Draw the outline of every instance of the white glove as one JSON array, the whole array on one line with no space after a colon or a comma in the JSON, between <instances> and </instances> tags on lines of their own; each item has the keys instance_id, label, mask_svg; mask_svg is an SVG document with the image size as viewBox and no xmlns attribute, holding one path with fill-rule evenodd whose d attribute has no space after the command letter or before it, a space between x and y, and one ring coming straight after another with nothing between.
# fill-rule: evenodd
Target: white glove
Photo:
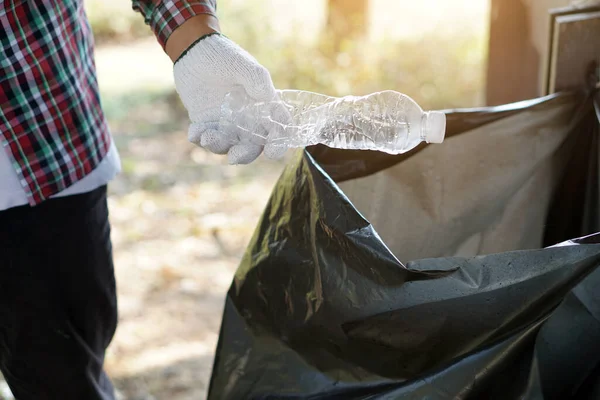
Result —
<instances>
[{"instance_id":1,"label":"white glove","mask_svg":"<svg viewBox=\"0 0 600 400\"><path fill-rule=\"evenodd\" d=\"M281 126L277 124L254 126L252 134L244 131L225 133L219 126L221 107L226 94L241 86L250 97L259 102L272 102L277 95L268 70L258 63L256 59L232 41L219 34L212 34L202 39L188 49L174 64L174 74L176 89L187 111L191 121L188 137L191 142L217 154L228 154L229 164L248 164L255 160L263 150L268 158L279 158L284 154L282 149L268 146L264 148L268 138ZM285 124L285 116L275 115L273 119Z\"/></svg>"}]
</instances>

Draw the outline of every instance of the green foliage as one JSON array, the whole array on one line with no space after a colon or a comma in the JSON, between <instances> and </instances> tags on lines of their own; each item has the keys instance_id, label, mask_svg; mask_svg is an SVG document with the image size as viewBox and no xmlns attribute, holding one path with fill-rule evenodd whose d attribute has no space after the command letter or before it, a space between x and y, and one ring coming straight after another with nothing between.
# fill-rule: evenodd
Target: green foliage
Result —
<instances>
[{"instance_id":1,"label":"green foliage","mask_svg":"<svg viewBox=\"0 0 600 400\"><path fill-rule=\"evenodd\" d=\"M227 35L246 49L270 70L276 86L283 89L299 89L318 92L334 96L361 95L383 90L395 90L411 96L425 108L434 109L479 106L483 100L484 65L487 45L486 38L471 31L449 37L430 34L414 40L397 40L371 41L367 39L343 42L339 53L334 51L332 40L324 33L312 41L304 40L302 28L295 29L291 35L280 36L265 21L270 20L261 7L256 7L254 0L248 0L241 5L233 0L222 0L220 9L224 10L221 17Z\"/></svg>"},{"instance_id":2,"label":"green foliage","mask_svg":"<svg viewBox=\"0 0 600 400\"><path fill-rule=\"evenodd\" d=\"M324 45L310 46L294 46L290 43L282 43L281 48L269 54L257 53L270 70L278 87L303 89L338 96L350 94L361 95L383 90L395 90L411 96L426 108L447 108L473 105L479 103L483 76L480 46L476 38L468 37L445 40L441 38L431 37L418 42L394 41L377 43L359 42L350 43L341 54L332 54L321 50Z\"/></svg>"}]
</instances>

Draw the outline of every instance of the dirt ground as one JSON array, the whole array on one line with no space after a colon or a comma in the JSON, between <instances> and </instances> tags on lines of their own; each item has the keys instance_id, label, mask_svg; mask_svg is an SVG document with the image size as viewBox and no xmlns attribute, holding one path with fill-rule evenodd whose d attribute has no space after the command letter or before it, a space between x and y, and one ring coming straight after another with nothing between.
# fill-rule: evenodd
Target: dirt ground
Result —
<instances>
[{"instance_id":1,"label":"dirt ground","mask_svg":"<svg viewBox=\"0 0 600 400\"><path fill-rule=\"evenodd\" d=\"M154 181L158 188L136 190L120 194L120 187L137 185L126 181L127 175L121 176L113 186L110 204L119 298L120 323L116 337L108 352L107 369L126 399L159 399L188 400L205 398L220 322L224 298L239 260L251 235L281 166L262 162L244 169L222 165L221 159L190 147L183 136L175 134L154 139L143 139L136 145L123 146L130 157L139 156L150 171L147 179ZM144 179L138 184L144 186Z\"/></svg>"},{"instance_id":2,"label":"dirt ground","mask_svg":"<svg viewBox=\"0 0 600 400\"><path fill-rule=\"evenodd\" d=\"M234 272L266 203L283 164L261 160L250 166L242 167L227 166L224 157L213 155L189 144L186 137L187 117L173 93L167 92L144 104L132 107L126 118L113 120L114 135L123 158L123 173L111 186L110 206L119 299L120 323L115 339L108 352L106 368L125 399L146 400L155 399L188 400L205 398L218 336L224 299ZM150 114L155 120L151 129L139 129L143 124L134 122L146 120ZM132 122L136 129L126 129Z\"/></svg>"}]
</instances>

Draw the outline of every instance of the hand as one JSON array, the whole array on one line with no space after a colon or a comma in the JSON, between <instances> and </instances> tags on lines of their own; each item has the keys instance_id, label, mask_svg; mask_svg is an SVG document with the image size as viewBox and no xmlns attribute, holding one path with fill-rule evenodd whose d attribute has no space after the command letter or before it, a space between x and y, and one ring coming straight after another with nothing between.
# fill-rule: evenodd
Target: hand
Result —
<instances>
[{"instance_id":1,"label":"hand","mask_svg":"<svg viewBox=\"0 0 600 400\"><path fill-rule=\"evenodd\" d=\"M226 94L242 87L248 95L257 102L273 103L276 97L276 92L268 70L258 63L256 59L232 41L218 33L213 33L199 40L179 57L174 66L174 73L176 88L191 120L188 136L190 141L216 154L227 154L230 164L247 164L253 161L265 150L265 155L270 158L280 158L283 150L269 146L265 149L269 137L282 125L271 123L253 127L253 132L242 130L224 132L219 125L222 105ZM284 125L282 113L276 113L273 118Z\"/></svg>"}]
</instances>

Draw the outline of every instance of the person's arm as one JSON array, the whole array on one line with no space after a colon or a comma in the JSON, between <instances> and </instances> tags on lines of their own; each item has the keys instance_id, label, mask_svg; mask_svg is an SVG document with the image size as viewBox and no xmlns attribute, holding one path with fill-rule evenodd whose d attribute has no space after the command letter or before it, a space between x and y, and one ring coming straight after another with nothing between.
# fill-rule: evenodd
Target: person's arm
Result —
<instances>
[{"instance_id":1,"label":"person's arm","mask_svg":"<svg viewBox=\"0 0 600 400\"><path fill-rule=\"evenodd\" d=\"M132 8L143 16L146 23L154 33L159 43L174 62L195 40L204 35L220 30L216 12L217 7L216 0L132 0Z\"/></svg>"},{"instance_id":2,"label":"person's arm","mask_svg":"<svg viewBox=\"0 0 600 400\"><path fill-rule=\"evenodd\" d=\"M231 164L246 164L252 162L264 151L268 157L277 158L283 154L282 149L272 146L265 147L268 138L275 136L289 119L289 114L280 106L273 109L280 110L271 112L275 124L253 125L251 129L229 130L225 132L220 125L221 107L227 93L241 87L255 102L265 102L267 107L274 107L276 91L268 71L252 56L232 41L220 34L219 22L216 16L216 0L133 0L133 8L143 15L147 24L151 27L164 50L174 63L174 75L177 92L188 112L190 119L188 138L191 142L217 154L227 154Z\"/></svg>"},{"instance_id":3,"label":"person's arm","mask_svg":"<svg viewBox=\"0 0 600 400\"><path fill-rule=\"evenodd\" d=\"M193 17L185 22L175 30L167 40L165 47L165 51L170 58L175 62L183 53L187 49L200 38L212 33L220 32L219 21L215 16L205 14Z\"/></svg>"}]
</instances>

